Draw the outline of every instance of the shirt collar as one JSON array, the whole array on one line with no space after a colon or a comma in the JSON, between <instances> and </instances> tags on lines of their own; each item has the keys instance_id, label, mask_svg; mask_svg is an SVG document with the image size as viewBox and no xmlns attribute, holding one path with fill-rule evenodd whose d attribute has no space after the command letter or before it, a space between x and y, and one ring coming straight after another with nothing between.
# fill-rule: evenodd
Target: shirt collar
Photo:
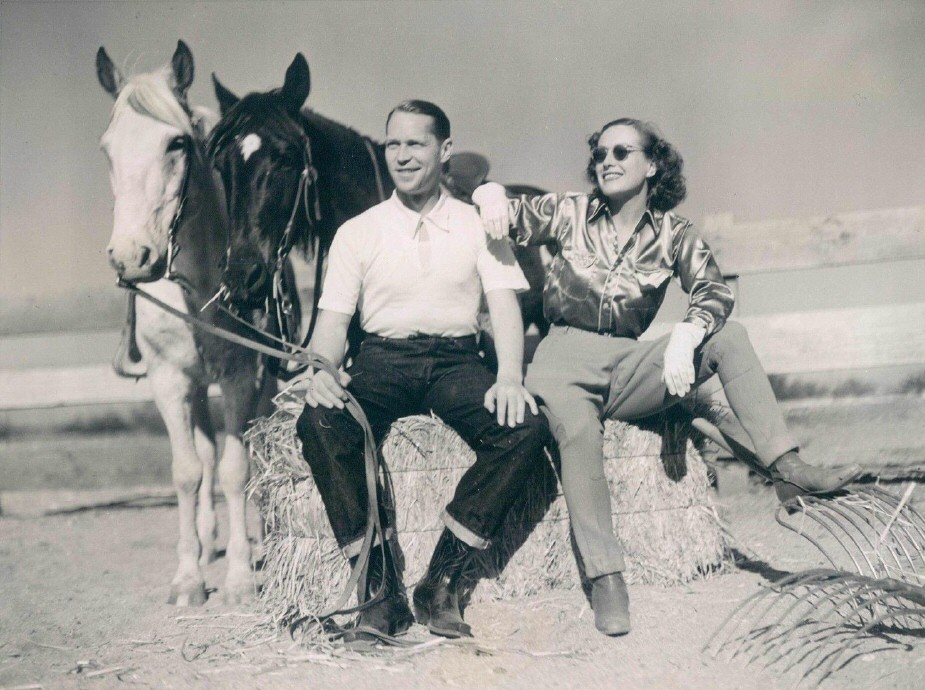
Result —
<instances>
[{"instance_id":1,"label":"shirt collar","mask_svg":"<svg viewBox=\"0 0 925 690\"><path fill-rule=\"evenodd\" d=\"M594 221L605 215L610 215L608 206L605 200L599 191L595 191L590 197L587 213L587 218L589 223ZM651 209L647 208L642 215L636 229L640 228L647 222L652 226L657 236L660 230L659 218L662 214Z\"/></svg>"},{"instance_id":2,"label":"shirt collar","mask_svg":"<svg viewBox=\"0 0 925 690\"><path fill-rule=\"evenodd\" d=\"M445 191L441 188L437 202L433 208L423 215L407 207L400 199L394 189L389 200L409 221L413 223L415 228L422 222L426 221L431 225L445 232L449 232L450 228L450 208L447 202L448 196Z\"/></svg>"}]
</instances>

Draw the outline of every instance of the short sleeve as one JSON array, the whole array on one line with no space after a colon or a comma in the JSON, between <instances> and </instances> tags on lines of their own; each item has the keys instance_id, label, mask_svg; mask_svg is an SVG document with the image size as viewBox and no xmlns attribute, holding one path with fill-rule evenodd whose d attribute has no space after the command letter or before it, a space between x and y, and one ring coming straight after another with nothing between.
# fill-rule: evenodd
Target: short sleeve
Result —
<instances>
[{"instance_id":1,"label":"short sleeve","mask_svg":"<svg viewBox=\"0 0 925 690\"><path fill-rule=\"evenodd\" d=\"M484 292L500 289L508 289L520 292L529 290L529 284L516 260L510 242L507 238L497 239L488 239L480 227L477 236L478 247L477 264L477 270Z\"/></svg>"},{"instance_id":2,"label":"short sleeve","mask_svg":"<svg viewBox=\"0 0 925 690\"><path fill-rule=\"evenodd\" d=\"M336 233L327 257L327 268L319 304L319 309L352 315L356 311L362 283L363 269L362 244L359 240L359 228L348 221Z\"/></svg>"}]
</instances>

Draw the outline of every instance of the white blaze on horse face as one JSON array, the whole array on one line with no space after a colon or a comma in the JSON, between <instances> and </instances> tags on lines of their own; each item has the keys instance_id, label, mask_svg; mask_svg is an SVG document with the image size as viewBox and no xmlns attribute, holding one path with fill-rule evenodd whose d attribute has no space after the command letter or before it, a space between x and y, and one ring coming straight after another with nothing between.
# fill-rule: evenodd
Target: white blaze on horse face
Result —
<instances>
[{"instance_id":1,"label":"white blaze on horse face","mask_svg":"<svg viewBox=\"0 0 925 690\"><path fill-rule=\"evenodd\" d=\"M240 142L240 148L243 159L246 162L252 154L260 148L262 144L261 137L255 133L250 133L244 137Z\"/></svg>"},{"instance_id":2,"label":"white blaze on horse face","mask_svg":"<svg viewBox=\"0 0 925 690\"><path fill-rule=\"evenodd\" d=\"M110 261L125 280L152 280L162 276L154 274L164 268L167 253L169 229L177 207L186 162L182 150L167 150L170 143L185 132L127 108L114 117L101 139L101 146L109 160L111 185L114 197L114 226L108 249Z\"/></svg>"}]
</instances>

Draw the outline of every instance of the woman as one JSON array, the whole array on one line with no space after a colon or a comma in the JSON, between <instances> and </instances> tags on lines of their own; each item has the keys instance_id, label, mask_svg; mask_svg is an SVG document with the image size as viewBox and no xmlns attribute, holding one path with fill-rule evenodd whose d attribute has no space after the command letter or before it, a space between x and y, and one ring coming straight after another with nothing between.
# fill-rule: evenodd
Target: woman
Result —
<instances>
[{"instance_id":1,"label":"woman","mask_svg":"<svg viewBox=\"0 0 925 690\"><path fill-rule=\"evenodd\" d=\"M541 401L560 449L563 489L579 551L592 586L591 601L597 629L608 635L626 634L630 627L622 548L612 526L611 498L603 466L603 420L630 420L647 416L679 403L696 404L698 386L717 373L733 414L714 420L724 437L746 459L757 460L773 480L780 500L804 493L828 493L841 488L860 474L859 466L837 471L811 467L800 460L797 441L789 433L767 378L741 325L726 321L734 301L710 250L688 221L670 211L686 197L682 157L650 123L624 118L609 122L589 139L590 153L587 174L595 189L590 193L548 194L507 199L502 186L492 183L479 187L473 195L487 232L495 238L505 235L512 224L518 244L554 243L558 249L544 286L544 313L553 328L540 345L527 372L526 388ZM637 341L654 319L673 275L689 295L688 313L669 335L654 341Z\"/></svg>"}]
</instances>

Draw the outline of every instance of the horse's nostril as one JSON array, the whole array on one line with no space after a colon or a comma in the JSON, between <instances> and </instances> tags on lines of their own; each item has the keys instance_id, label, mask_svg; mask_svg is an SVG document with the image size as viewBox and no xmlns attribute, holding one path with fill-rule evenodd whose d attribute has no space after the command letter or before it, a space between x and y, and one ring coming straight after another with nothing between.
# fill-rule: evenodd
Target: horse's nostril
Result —
<instances>
[{"instance_id":1,"label":"horse's nostril","mask_svg":"<svg viewBox=\"0 0 925 690\"><path fill-rule=\"evenodd\" d=\"M257 291L263 284L265 280L265 271L262 266L256 265L249 268L246 274L244 283L247 290L251 292Z\"/></svg>"},{"instance_id":2,"label":"horse's nostril","mask_svg":"<svg viewBox=\"0 0 925 690\"><path fill-rule=\"evenodd\" d=\"M140 251L139 260L139 266L145 266L148 264L151 254L151 250L148 246L143 246Z\"/></svg>"}]
</instances>

